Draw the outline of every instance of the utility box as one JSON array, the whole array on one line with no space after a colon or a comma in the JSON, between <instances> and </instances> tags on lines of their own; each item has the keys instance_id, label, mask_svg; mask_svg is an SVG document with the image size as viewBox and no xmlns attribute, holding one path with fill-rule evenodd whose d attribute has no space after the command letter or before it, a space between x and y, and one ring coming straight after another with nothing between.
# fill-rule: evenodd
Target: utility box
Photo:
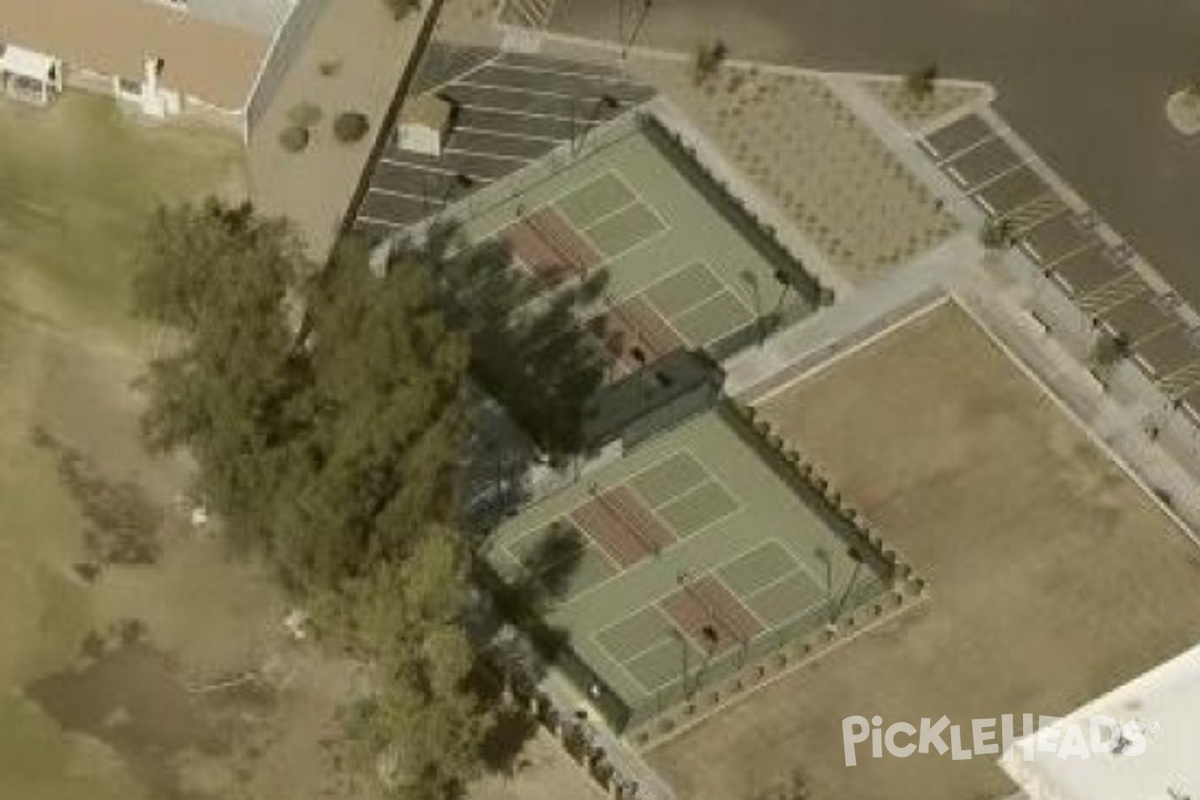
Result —
<instances>
[{"instance_id":1,"label":"utility box","mask_svg":"<svg viewBox=\"0 0 1200 800\"><path fill-rule=\"evenodd\" d=\"M450 129L453 107L450 102L431 93L426 93L415 97L405 104L401 112L398 131L399 147L403 150L439 157Z\"/></svg>"}]
</instances>

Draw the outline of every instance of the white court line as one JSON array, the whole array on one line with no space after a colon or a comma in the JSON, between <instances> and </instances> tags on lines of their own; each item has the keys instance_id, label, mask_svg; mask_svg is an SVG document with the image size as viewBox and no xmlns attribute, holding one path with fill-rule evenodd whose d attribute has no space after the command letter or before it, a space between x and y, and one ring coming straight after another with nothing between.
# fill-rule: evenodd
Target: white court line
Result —
<instances>
[{"instance_id":1,"label":"white court line","mask_svg":"<svg viewBox=\"0 0 1200 800\"><path fill-rule=\"evenodd\" d=\"M762 593L776 586L798 574L802 574L804 571L795 556L792 556L793 560L793 566L783 574L765 583L760 585L753 590L744 595L744 599L747 603Z\"/></svg>"},{"instance_id":2,"label":"white court line","mask_svg":"<svg viewBox=\"0 0 1200 800\"><path fill-rule=\"evenodd\" d=\"M717 476L710 473L710 477L704 482L681 496L677 496L659 508L664 508L678 501L683 497L702 488L709 483L714 485L733 501L734 507L719 516L713 518L694 530L685 533L681 531L678 535L680 540L689 540L697 537L715 525L741 512L746 508L746 504L740 502L735 494L729 491Z\"/></svg>"},{"instance_id":3,"label":"white court line","mask_svg":"<svg viewBox=\"0 0 1200 800\"><path fill-rule=\"evenodd\" d=\"M794 561L794 567L785 574L757 587L746 594L746 600L751 600L767 590L798 574L805 574L819 590L823 583L817 576L815 576L806 564L804 560L783 545ZM833 587L829 587L825 592L831 592ZM826 601L831 595L826 594Z\"/></svg>"},{"instance_id":4,"label":"white court line","mask_svg":"<svg viewBox=\"0 0 1200 800\"><path fill-rule=\"evenodd\" d=\"M718 571L714 570L708 574L719 584L740 607L750 614L753 619L761 626L762 631L741 643L748 645L755 638L759 635L763 635L772 631L774 626L770 625L764 620L735 592L731 589L721 576Z\"/></svg>"},{"instance_id":5,"label":"white court line","mask_svg":"<svg viewBox=\"0 0 1200 800\"><path fill-rule=\"evenodd\" d=\"M597 224L640 203L636 197L631 197L625 204L616 209L606 212L596 219L590 222L587 227ZM587 236L586 227L581 227L571 220L573 226L581 233ZM572 193L568 193L563 197L570 197ZM588 241L594 245L590 237L588 237ZM570 221L570 217L564 213L564 214ZM559 201L555 200L556 206ZM600 248L596 248L598 253Z\"/></svg>"},{"instance_id":6,"label":"white court line","mask_svg":"<svg viewBox=\"0 0 1200 800\"><path fill-rule=\"evenodd\" d=\"M611 168L607 168L588 179L586 183L571 189L566 189L555 195L549 204L559 207L561 203L596 184L601 180L610 177L614 179L628 191L631 199L617 209L612 211L606 212L595 220L589 222L588 227L638 202L636 194L626 180ZM560 214L566 218L577 232L584 232L586 227L579 224L567 214L559 210Z\"/></svg>"},{"instance_id":7,"label":"white court line","mask_svg":"<svg viewBox=\"0 0 1200 800\"><path fill-rule=\"evenodd\" d=\"M792 562L792 566L780 577L786 577L794 574L797 570L800 560L779 536L773 536L746 550L740 555L722 565L718 569L730 569L735 563L773 546L781 547ZM748 593L747 597L751 596L765 586L772 585L780 579L776 578L766 584L762 584L752 592Z\"/></svg>"},{"instance_id":8,"label":"white court line","mask_svg":"<svg viewBox=\"0 0 1200 800\"><path fill-rule=\"evenodd\" d=\"M708 471L703 462L696 458L689 448L684 447L669 452L667 455L628 475L622 484L630 489L647 507L654 511L668 504L689 491L693 488L704 483L707 477L702 477L695 484L691 484L681 492L670 496L668 500L658 504L651 503L645 495L632 484L637 478L681 455L685 456L697 465L706 476Z\"/></svg>"},{"instance_id":9,"label":"white court line","mask_svg":"<svg viewBox=\"0 0 1200 800\"><path fill-rule=\"evenodd\" d=\"M669 230L673 228L669 221L664 218L657 208L655 204L648 201L638 189L635 184L625 179L621 169L609 167L611 171L626 184L626 186L631 192L655 217L660 224L661 230Z\"/></svg>"},{"instance_id":10,"label":"white court line","mask_svg":"<svg viewBox=\"0 0 1200 800\"><path fill-rule=\"evenodd\" d=\"M663 643L675 640L675 636L668 631L668 635L654 640L653 642L623 659L617 658L612 649L600 641L601 637L632 619L649 610L653 610L666 628L673 629L673 624L665 612L656 605L644 607L593 632L589 637L598 647L606 652L612 660L623 664L635 660L639 657L662 646Z\"/></svg>"},{"instance_id":11,"label":"white court line","mask_svg":"<svg viewBox=\"0 0 1200 800\"><path fill-rule=\"evenodd\" d=\"M713 342L742 330L755 323L758 317L739 295L731 290L727 284L720 294L726 294L732 296L746 315L745 321L738 325L714 336L702 343L694 343L700 347L705 347ZM681 321L684 314L679 314L674 319ZM701 309L695 308L686 313L692 314ZM710 303L717 297L715 296L706 301Z\"/></svg>"},{"instance_id":12,"label":"white court line","mask_svg":"<svg viewBox=\"0 0 1200 800\"><path fill-rule=\"evenodd\" d=\"M568 186L561 189L544 202L530 208L519 202L512 206L515 216L508 222L506 215L497 226L476 237L479 244L495 239L500 232L532 216L542 210L554 206L563 198L607 175L611 174L632 190L620 175L611 168L606 168L592 177L585 183L578 186ZM585 238L602 258L602 261L595 266L592 271L597 271L605 268L609 259L605 255L589 238ZM584 230L555 208L556 213L560 213L568 222L576 234L582 234ZM566 169L575 168L581 161L573 161ZM554 174L551 179L558 178L564 171Z\"/></svg>"},{"instance_id":13,"label":"white court line","mask_svg":"<svg viewBox=\"0 0 1200 800\"><path fill-rule=\"evenodd\" d=\"M699 672L695 667L702 668L705 662L705 653L685 634L681 633L680 637L671 637L662 639L653 649L661 649L666 646L675 645L682 641L689 650L689 654L693 657L688 659L688 673L685 677L699 676ZM597 646L603 649L609 659L642 690L643 698L653 697L657 693L667 686L680 681L680 677L671 678L652 687L633 674L627 662L618 660L609 649L597 643ZM647 654L642 652L639 657Z\"/></svg>"},{"instance_id":14,"label":"white court line","mask_svg":"<svg viewBox=\"0 0 1200 800\"><path fill-rule=\"evenodd\" d=\"M693 538L714 524L727 518L743 510L748 505L740 501L738 494L732 491L720 475L709 469L705 461L697 456L690 447L686 446L673 452L671 457L681 454L685 455L698 465L705 475L699 482L691 485L671 496L666 500L656 506L646 501L646 505L657 513L662 508L675 502L706 482L710 482L717 485L737 506L731 511L705 524L699 528L679 538L679 541ZM649 467L636 473L640 475L652 467L663 463L668 459L662 459Z\"/></svg>"},{"instance_id":15,"label":"white court line","mask_svg":"<svg viewBox=\"0 0 1200 800\"><path fill-rule=\"evenodd\" d=\"M692 304L672 315L675 319L679 319L709 303L725 294L733 294L722 280L720 287L714 292L699 301Z\"/></svg>"},{"instance_id":16,"label":"white court line","mask_svg":"<svg viewBox=\"0 0 1200 800\"><path fill-rule=\"evenodd\" d=\"M880 340L901 328L940 308L951 300L947 294L941 294L929 303L920 307L873 333L871 335L829 358L821 360L808 369L804 370L777 386L772 387L751 399L751 404L756 406L767 402L775 396L789 390L798 383L809 379L844 360L874 345Z\"/></svg>"},{"instance_id":17,"label":"white court line","mask_svg":"<svg viewBox=\"0 0 1200 800\"><path fill-rule=\"evenodd\" d=\"M664 273L639 290L641 294L645 295L659 285L680 275L686 271L699 267L706 269L715 279L717 283L722 289L726 283L709 268L707 262L697 259L680 264ZM721 292L719 288L718 291L705 297L702 301L686 308L683 313L697 305L707 301ZM660 314L665 317L665 313L660 310ZM657 310L658 304L654 303Z\"/></svg>"},{"instance_id":18,"label":"white court line","mask_svg":"<svg viewBox=\"0 0 1200 800\"><path fill-rule=\"evenodd\" d=\"M540 533L550 526L560 522L565 522L575 529L580 529L570 518L570 512L555 518L542 526L529 529L509 538L508 542L499 546L513 563L524 568L524 561L517 557L513 549L514 545ZM586 530L579 530L586 542L585 546L597 550L617 572L599 583L604 583L621 574L624 570L604 549L598 542L590 536ZM585 593L595 587L589 587L578 594ZM569 602L574 602L574 595Z\"/></svg>"},{"instance_id":19,"label":"white court line","mask_svg":"<svg viewBox=\"0 0 1200 800\"><path fill-rule=\"evenodd\" d=\"M645 237L610 255L601 248L595 245L595 241L586 228L579 231L592 242L598 252L605 256L602 266L608 267L612 262L625 257L649 244L674 229L669 227L661 227ZM630 295L630 297L640 293L640 291Z\"/></svg>"}]
</instances>

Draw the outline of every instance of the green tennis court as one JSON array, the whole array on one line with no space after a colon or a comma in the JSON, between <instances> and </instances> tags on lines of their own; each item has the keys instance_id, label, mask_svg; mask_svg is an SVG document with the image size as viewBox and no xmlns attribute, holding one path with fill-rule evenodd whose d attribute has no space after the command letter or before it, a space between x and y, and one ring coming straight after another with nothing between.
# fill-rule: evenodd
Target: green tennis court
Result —
<instances>
[{"instance_id":1,"label":"green tennis court","mask_svg":"<svg viewBox=\"0 0 1200 800\"><path fill-rule=\"evenodd\" d=\"M520 580L537 561L527 554L556 548L543 542L568 530L579 536L575 551L593 554L583 559L568 551L579 568L578 577L555 577L566 586L546 613L546 623L567 634L572 656L586 674L580 679L605 688L606 711L618 725L634 724L728 676L747 663L812 632L878 597L885 590L881 567L861 564L851 552L850 524L830 516L766 461L758 434L726 406L720 406L662 433L533 506L500 527L487 542L486 557L506 580ZM606 516L594 513L602 497L619 498L620 513Z\"/></svg>"},{"instance_id":2,"label":"green tennis court","mask_svg":"<svg viewBox=\"0 0 1200 800\"><path fill-rule=\"evenodd\" d=\"M453 211L469 243L497 239L508 245L527 270L553 283L603 269L607 278L606 290L590 313L605 317L636 303L649 309L647 337L676 346L707 350L722 358L758 339L768 314L772 328L785 327L807 316L813 309L817 284L659 127L658 123L631 115L592 132L578 155L552 157L477 192ZM637 325L621 324L620 347L641 350L637 365L663 355L638 337ZM619 363L626 351L611 353Z\"/></svg>"}]
</instances>

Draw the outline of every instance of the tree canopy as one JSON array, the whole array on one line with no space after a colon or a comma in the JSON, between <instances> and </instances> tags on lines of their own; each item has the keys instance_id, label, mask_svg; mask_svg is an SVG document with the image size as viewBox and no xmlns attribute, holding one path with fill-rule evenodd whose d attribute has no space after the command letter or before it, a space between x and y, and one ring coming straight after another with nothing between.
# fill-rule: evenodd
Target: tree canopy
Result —
<instances>
[{"instance_id":1,"label":"tree canopy","mask_svg":"<svg viewBox=\"0 0 1200 800\"><path fill-rule=\"evenodd\" d=\"M582 448L583 406L602 384L608 359L600 342L582 320L605 288L607 273L602 272L552 287L513 270L511 252L498 242L466 247L455 227L448 225L434 230L423 250L425 263L437 265L436 287L453 326L468 336L472 352L471 371L473 378L505 407L512 419L551 457L577 453Z\"/></svg>"},{"instance_id":2,"label":"tree canopy","mask_svg":"<svg viewBox=\"0 0 1200 800\"><path fill-rule=\"evenodd\" d=\"M441 800L455 795L480 770L480 745L490 719L467 680L475 659L464 630L468 553L453 529L457 464L466 428L462 397L470 360L467 336L448 329L430 274L406 253L379 277L368 269L365 247L345 243L318 274L285 224L259 218L248 206L232 207L212 202L158 210L148 228L135 287L135 311L172 331L170 351L154 360L148 378L150 405L143 422L151 442L161 448L187 448L198 463L197 490L232 543L273 565L285 587L311 607L327 637L370 665L373 692L356 706L348 730L352 741L390 796L407 800Z\"/></svg>"}]
</instances>

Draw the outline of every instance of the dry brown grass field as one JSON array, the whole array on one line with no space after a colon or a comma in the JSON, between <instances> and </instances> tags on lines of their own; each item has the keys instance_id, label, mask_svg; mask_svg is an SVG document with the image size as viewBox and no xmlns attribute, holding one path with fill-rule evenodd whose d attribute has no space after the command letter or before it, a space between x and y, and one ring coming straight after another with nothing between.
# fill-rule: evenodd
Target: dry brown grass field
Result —
<instances>
[{"instance_id":1,"label":"dry brown grass field","mask_svg":"<svg viewBox=\"0 0 1200 800\"><path fill-rule=\"evenodd\" d=\"M1200 640L1200 550L1099 447L956 306L949 303L824 370L762 400L758 409L784 437L800 448L930 583L930 598L879 629L871 630L652 750L649 758L688 800L752 800L794 780L804 784L807 800L979 800L1005 797L1014 790L991 754L960 761L932 754L874 760L860 744L858 767L845 767L840 723L847 715L882 716L885 724L947 716L969 735L971 719L1013 714L1061 715Z\"/></svg>"}]
</instances>

